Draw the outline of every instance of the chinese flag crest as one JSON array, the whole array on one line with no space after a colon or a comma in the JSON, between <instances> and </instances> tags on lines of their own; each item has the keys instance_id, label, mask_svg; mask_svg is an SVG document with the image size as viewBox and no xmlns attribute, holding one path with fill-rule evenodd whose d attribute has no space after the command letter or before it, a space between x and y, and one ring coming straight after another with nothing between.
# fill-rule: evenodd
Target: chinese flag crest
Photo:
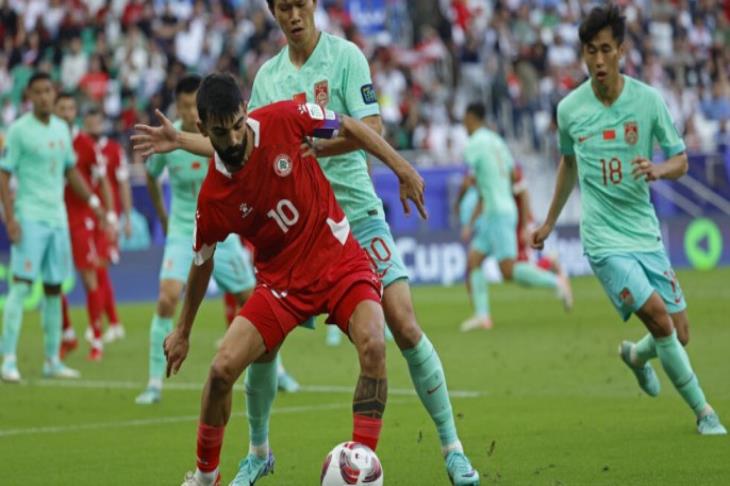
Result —
<instances>
[{"instance_id":1,"label":"chinese flag crest","mask_svg":"<svg viewBox=\"0 0 730 486\"><path fill-rule=\"evenodd\" d=\"M638 126L636 122L628 122L624 124L624 138L627 143L631 145L635 145L638 140Z\"/></svg>"}]
</instances>

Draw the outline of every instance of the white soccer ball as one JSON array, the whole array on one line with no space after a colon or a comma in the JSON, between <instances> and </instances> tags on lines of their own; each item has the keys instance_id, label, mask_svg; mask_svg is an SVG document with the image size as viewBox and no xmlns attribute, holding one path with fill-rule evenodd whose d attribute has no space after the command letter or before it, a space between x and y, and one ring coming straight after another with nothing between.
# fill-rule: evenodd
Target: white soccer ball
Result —
<instances>
[{"instance_id":1,"label":"white soccer ball","mask_svg":"<svg viewBox=\"0 0 730 486\"><path fill-rule=\"evenodd\" d=\"M383 471L380 461L374 451L362 444L354 442L344 442L334 447L328 454L322 466L321 479L321 486L383 486Z\"/></svg>"}]
</instances>

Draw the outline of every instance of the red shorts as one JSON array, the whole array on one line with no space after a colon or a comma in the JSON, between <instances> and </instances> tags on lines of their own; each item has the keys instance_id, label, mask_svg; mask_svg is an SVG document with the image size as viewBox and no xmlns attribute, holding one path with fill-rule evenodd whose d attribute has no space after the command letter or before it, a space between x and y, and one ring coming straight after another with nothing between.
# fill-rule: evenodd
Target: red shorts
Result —
<instances>
[{"instance_id":1,"label":"red shorts","mask_svg":"<svg viewBox=\"0 0 730 486\"><path fill-rule=\"evenodd\" d=\"M358 247L352 251L348 251L308 288L294 292L278 292L262 283L257 285L252 296L246 302L238 314L252 322L263 338L267 351L275 349L293 329L310 318L325 313L329 314L327 322L338 326L343 332L348 333L349 320L357 306L362 302L368 300L380 303L381 299L382 287L363 250Z\"/></svg>"}]
</instances>

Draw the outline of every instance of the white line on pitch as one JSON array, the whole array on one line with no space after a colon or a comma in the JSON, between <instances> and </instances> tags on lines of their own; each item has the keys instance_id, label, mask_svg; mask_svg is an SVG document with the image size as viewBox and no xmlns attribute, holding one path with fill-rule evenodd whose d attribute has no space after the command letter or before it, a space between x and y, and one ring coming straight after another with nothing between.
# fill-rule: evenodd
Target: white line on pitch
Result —
<instances>
[{"instance_id":1,"label":"white line on pitch","mask_svg":"<svg viewBox=\"0 0 730 486\"><path fill-rule=\"evenodd\" d=\"M49 434L81 431L102 429L157 425L195 421L199 419L199 415L185 415L170 417L160 417L145 419L136 419L123 421L67 425L61 426L32 427L0 430L0 438L12 436L42 434ZM352 404L347 402L325 404L282 407L272 409L272 415L293 414L351 408ZM403 400L390 400L388 404L393 405L407 403ZM231 417L245 417L245 412L231 413Z\"/></svg>"},{"instance_id":2,"label":"white line on pitch","mask_svg":"<svg viewBox=\"0 0 730 486\"><path fill-rule=\"evenodd\" d=\"M24 385L53 387L99 389L144 389L144 383L129 381L80 380L38 380L34 381L23 382ZM350 394L354 392L354 387L344 386L316 385L304 385L300 388L300 392L311 393L343 393ZM164 386L165 390L202 391L203 383L186 383L166 382ZM487 396L487 392L468 390L450 390L449 394L453 397L460 398L473 398ZM414 389L391 388L388 391L389 395L400 396L416 396ZM234 389L243 391L243 385L238 384Z\"/></svg>"}]
</instances>

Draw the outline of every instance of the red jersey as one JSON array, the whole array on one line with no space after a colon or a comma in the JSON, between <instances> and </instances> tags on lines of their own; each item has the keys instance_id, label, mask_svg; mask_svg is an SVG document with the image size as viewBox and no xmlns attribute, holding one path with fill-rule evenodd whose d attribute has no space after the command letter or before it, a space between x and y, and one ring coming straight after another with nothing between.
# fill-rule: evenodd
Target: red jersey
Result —
<instances>
[{"instance_id":1,"label":"red jersey","mask_svg":"<svg viewBox=\"0 0 730 486\"><path fill-rule=\"evenodd\" d=\"M106 174L108 178L111 189L115 212L119 215L122 213L122 207L120 193L120 183L127 181L129 177L129 169L126 155L122 147L116 140L106 137L102 137L99 141L99 146L106 169ZM98 190L97 194L101 197Z\"/></svg>"},{"instance_id":2,"label":"red jersey","mask_svg":"<svg viewBox=\"0 0 730 486\"><path fill-rule=\"evenodd\" d=\"M104 168L100 161L100 155L96 141L89 135L80 131L74 138L73 143L73 147L77 156L76 167L78 171L93 192L97 192L99 184L99 178L104 172ZM81 223L87 218L93 218L94 214L89 206L87 201L80 199L67 183L65 190L65 201L70 225Z\"/></svg>"},{"instance_id":3,"label":"red jersey","mask_svg":"<svg viewBox=\"0 0 730 486\"><path fill-rule=\"evenodd\" d=\"M332 137L340 125L336 115L313 104L299 104L293 101L283 101L252 111L247 121L254 134L254 147L242 169L231 175L217 155L212 160L198 197L194 240L195 260L199 265L212 255L215 243L224 240L231 232L247 239L255 248L254 264L257 271L257 280L283 296L288 292L305 289L315 283L344 256L359 252L366 257L351 235L348 221L336 200L332 189L315 158L302 156L300 146L306 136Z\"/></svg>"},{"instance_id":4,"label":"red jersey","mask_svg":"<svg viewBox=\"0 0 730 486\"><path fill-rule=\"evenodd\" d=\"M514 171L514 178L512 188L513 194L518 211L518 223L517 228L519 229L522 225L525 215L523 214L519 198L520 194L527 190L526 182L524 178L522 167L518 164L515 164ZM532 221L526 221L529 223Z\"/></svg>"}]
</instances>

